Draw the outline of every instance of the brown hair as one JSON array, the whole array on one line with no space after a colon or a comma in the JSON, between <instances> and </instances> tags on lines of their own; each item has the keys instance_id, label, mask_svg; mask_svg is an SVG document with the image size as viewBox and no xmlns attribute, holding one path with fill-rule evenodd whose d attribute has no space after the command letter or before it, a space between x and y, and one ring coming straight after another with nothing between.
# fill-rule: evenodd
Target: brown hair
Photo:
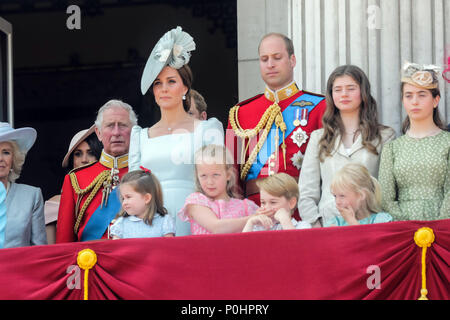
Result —
<instances>
[{"instance_id":1,"label":"brown hair","mask_svg":"<svg viewBox=\"0 0 450 320\"><path fill-rule=\"evenodd\" d=\"M263 190L275 197L284 197L288 200L294 197L294 198L299 199L299 190L297 181L293 177L288 174L284 173L279 173L267 177L263 179L257 179L256 184L260 190Z\"/></svg>"},{"instance_id":2,"label":"brown hair","mask_svg":"<svg viewBox=\"0 0 450 320\"><path fill-rule=\"evenodd\" d=\"M335 146L336 138L341 137L344 130L344 126L341 118L339 109L335 106L332 93L334 81L338 78L346 75L350 77L359 84L362 100L359 113L360 123L359 129L362 137L362 145L372 153L378 155L376 148L382 142L381 129L386 127L378 123L378 113L376 100L371 94L371 88L369 80L363 70L356 66L352 65L344 65L335 69L328 78L326 96L326 110L322 118L322 122L324 130L323 134L319 142L319 158L322 163L325 158L331 155ZM372 145L374 141L378 141L376 145Z\"/></svg>"},{"instance_id":3,"label":"brown hair","mask_svg":"<svg viewBox=\"0 0 450 320\"><path fill-rule=\"evenodd\" d=\"M204 98L199 92L194 89L191 88L190 93L190 98L194 100L196 108L200 114L205 111L205 113L207 109L207 105L206 102Z\"/></svg>"},{"instance_id":4,"label":"brown hair","mask_svg":"<svg viewBox=\"0 0 450 320\"><path fill-rule=\"evenodd\" d=\"M163 206L163 200L162 189L159 180L153 174L149 172L145 172L141 170L136 170L126 173L122 178L120 186L122 186L126 184L131 186L135 191L143 195L148 193L152 195L152 197L147 211L143 219L143 221L149 225L151 225L155 213L159 213L162 217L168 213L167 209ZM120 212L117 217L124 216L129 216L122 208ZM122 195L120 197L121 203L123 200Z\"/></svg>"},{"instance_id":5,"label":"brown hair","mask_svg":"<svg viewBox=\"0 0 450 320\"><path fill-rule=\"evenodd\" d=\"M193 74L191 68L186 63L184 66L178 69L177 69L180 76L182 80L184 85L188 88L188 90L185 96L186 98L183 102L183 108L187 113L190 109L191 102L190 91L192 86L193 78Z\"/></svg>"},{"instance_id":6,"label":"brown hair","mask_svg":"<svg viewBox=\"0 0 450 320\"><path fill-rule=\"evenodd\" d=\"M294 53L294 46L292 40L283 34L274 32L264 35L263 37L260 41L258 47L258 52L259 54L260 47L262 42L267 38L274 36L281 38L285 43L286 49L289 57L291 57Z\"/></svg>"},{"instance_id":7,"label":"brown hair","mask_svg":"<svg viewBox=\"0 0 450 320\"><path fill-rule=\"evenodd\" d=\"M438 108L437 106L433 111L433 120L436 126L443 130L446 130L445 124L443 122L440 117L440 116ZM408 114L402 124L402 133L405 134L406 132L410 127L410 120ZM441 97L440 90L439 88L435 88L433 89L423 89L431 92L433 98L436 98L437 96ZM401 96L403 100L404 91L404 87L407 82L402 82L401 85Z\"/></svg>"}]
</instances>

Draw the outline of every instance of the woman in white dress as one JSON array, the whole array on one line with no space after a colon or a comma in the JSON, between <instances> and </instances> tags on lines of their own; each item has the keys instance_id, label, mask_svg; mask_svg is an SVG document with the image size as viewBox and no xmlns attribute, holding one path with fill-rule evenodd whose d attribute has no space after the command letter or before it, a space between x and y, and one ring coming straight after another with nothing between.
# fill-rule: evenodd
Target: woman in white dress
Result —
<instances>
[{"instance_id":1,"label":"woman in white dress","mask_svg":"<svg viewBox=\"0 0 450 320\"><path fill-rule=\"evenodd\" d=\"M164 205L170 214L176 221L176 236L190 235L190 224L179 219L176 214L184 204L185 198L195 190L194 181L194 154L196 150L207 144L224 144L223 124L215 118L203 121L197 120L188 113L190 107L189 94L192 82L192 73L188 65L191 51L195 49L195 44L191 36L178 27L166 33L158 42L152 51L144 70L141 81L141 90L144 95L150 88L161 111L161 119L149 128L133 127L130 140L129 163L129 171L137 170L141 166L150 169L157 177L162 184Z\"/></svg>"}]
</instances>

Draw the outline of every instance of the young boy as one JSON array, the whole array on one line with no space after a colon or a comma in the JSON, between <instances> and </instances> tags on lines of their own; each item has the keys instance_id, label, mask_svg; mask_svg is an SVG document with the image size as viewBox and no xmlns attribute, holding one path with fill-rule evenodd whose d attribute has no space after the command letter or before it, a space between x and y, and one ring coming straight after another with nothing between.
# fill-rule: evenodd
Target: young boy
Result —
<instances>
[{"instance_id":1,"label":"young boy","mask_svg":"<svg viewBox=\"0 0 450 320\"><path fill-rule=\"evenodd\" d=\"M309 223L295 220L292 216L297 206L299 194L298 184L294 178L285 173L279 173L257 181L256 183L260 191L260 196L261 208L258 210L266 214L257 214L249 219L243 229L243 232L270 230L278 230L299 229L312 228Z\"/></svg>"}]
</instances>

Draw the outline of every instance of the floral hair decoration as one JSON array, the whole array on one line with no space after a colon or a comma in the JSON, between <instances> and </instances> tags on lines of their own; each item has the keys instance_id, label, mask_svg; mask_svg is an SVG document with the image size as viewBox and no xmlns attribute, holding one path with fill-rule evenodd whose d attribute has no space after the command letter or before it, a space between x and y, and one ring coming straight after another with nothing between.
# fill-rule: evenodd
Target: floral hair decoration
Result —
<instances>
[{"instance_id":1,"label":"floral hair decoration","mask_svg":"<svg viewBox=\"0 0 450 320\"><path fill-rule=\"evenodd\" d=\"M183 31L181 27L177 26L177 27L167 32L162 36L153 49L148 59L141 78L141 91L144 96L158 75L162 70L167 65L173 68L178 69L182 67L189 62L191 56L190 52L196 49L196 45L191 36L187 33Z\"/></svg>"},{"instance_id":2,"label":"floral hair decoration","mask_svg":"<svg viewBox=\"0 0 450 320\"><path fill-rule=\"evenodd\" d=\"M402 77L401 81L407 83L426 89L436 89L439 85L438 75L441 68L433 65L423 65L407 62L406 61L402 69Z\"/></svg>"},{"instance_id":3,"label":"floral hair decoration","mask_svg":"<svg viewBox=\"0 0 450 320\"><path fill-rule=\"evenodd\" d=\"M140 166L140 169L146 173L149 174L153 173L151 171L151 170L146 168L142 166Z\"/></svg>"}]
</instances>

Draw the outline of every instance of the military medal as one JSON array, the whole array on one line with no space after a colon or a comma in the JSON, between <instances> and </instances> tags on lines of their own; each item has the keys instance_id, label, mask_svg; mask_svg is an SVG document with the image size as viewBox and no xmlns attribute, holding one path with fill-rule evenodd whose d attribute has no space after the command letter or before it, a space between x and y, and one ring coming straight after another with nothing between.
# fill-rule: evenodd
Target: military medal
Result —
<instances>
[{"instance_id":1,"label":"military medal","mask_svg":"<svg viewBox=\"0 0 450 320\"><path fill-rule=\"evenodd\" d=\"M307 134L303 129L299 127L296 131L295 130L291 136L291 138L296 145L300 148L307 140L308 138Z\"/></svg>"},{"instance_id":2,"label":"military medal","mask_svg":"<svg viewBox=\"0 0 450 320\"><path fill-rule=\"evenodd\" d=\"M302 164L304 156L301 151L298 151L296 154L295 153L291 159L291 161L295 167L299 170L301 169Z\"/></svg>"},{"instance_id":3,"label":"military medal","mask_svg":"<svg viewBox=\"0 0 450 320\"><path fill-rule=\"evenodd\" d=\"M308 110L307 108L303 108L301 111L301 120L299 122L301 126L306 126L308 122Z\"/></svg>"},{"instance_id":4,"label":"military medal","mask_svg":"<svg viewBox=\"0 0 450 320\"><path fill-rule=\"evenodd\" d=\"M298 127L301 123L299 119L299 111L300 111L297 107L296 112L296 116L294 122L293 120L293 125L296 127Z\"/></svg>"}]
</instances>

